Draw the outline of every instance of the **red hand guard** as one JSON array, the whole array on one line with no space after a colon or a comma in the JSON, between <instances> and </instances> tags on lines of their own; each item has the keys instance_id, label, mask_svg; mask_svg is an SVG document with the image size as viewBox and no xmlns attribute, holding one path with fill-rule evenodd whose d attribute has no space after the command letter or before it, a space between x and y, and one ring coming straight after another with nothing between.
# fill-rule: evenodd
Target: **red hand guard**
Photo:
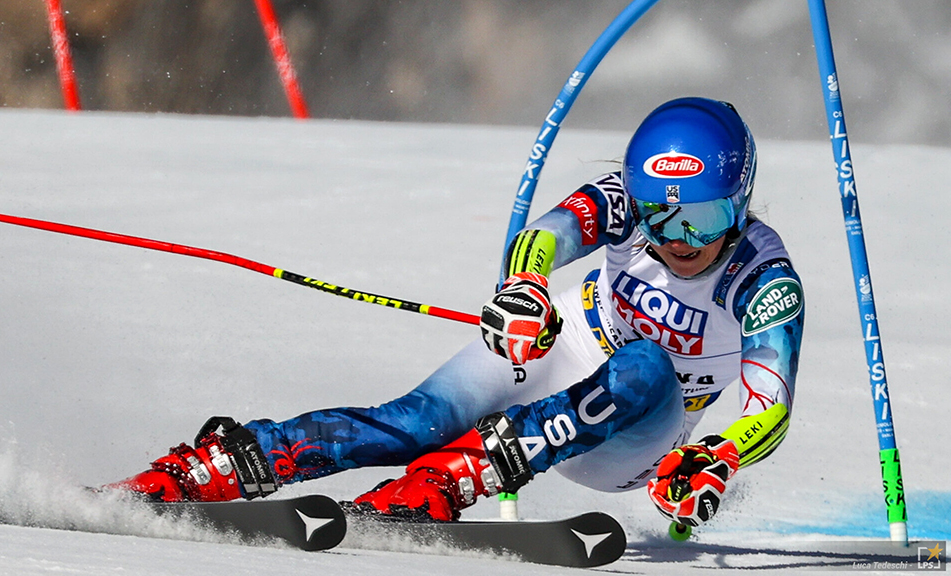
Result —
<instances>
[{"instance_id":1,"label":"red hand guard","mask_svg":"<svg viewBox=\"0 0 951 576\"><path fill-rule=\"evenodd\" d=\"M497 493L498 478L487 457L482 438L477 430L473 429L459 439L440 449L419 458L406 467L406 475L398 479L389 481L354 500L354 505L389 515L445 521L451 521L459 518L461 510L473 504L479 495L492 495Z\"/></svg>"},{"instance_id":2,"label":"red hand guard","mask_svg":"<svg viewBox=\"0 0 951 576\"><path fill-rule=\"evenodd\" d=\"M522 272L509 277L503 284L499 292L483 307L480 324L484 340L489 349L519 365L545 355L553 344L561 328L562 320L552 305L548 292L548 279L541 274Z\"/></svg>"},{"instance_id":3,"label":"red hand guard","mask_svg":"<svg viewBox=\"0 0 951 576\"><path fill-rule=\"evenodd\" d=\"M648 481L648 495L663 516L673 521L692 526L697 526L713 517L718 509L728 479L737 471L739 460L737 451L733 442L716 435L703 437L698 444L686 445L674 450L662 459L657 471L657 478Z\"/></svg>"}]
</instances>

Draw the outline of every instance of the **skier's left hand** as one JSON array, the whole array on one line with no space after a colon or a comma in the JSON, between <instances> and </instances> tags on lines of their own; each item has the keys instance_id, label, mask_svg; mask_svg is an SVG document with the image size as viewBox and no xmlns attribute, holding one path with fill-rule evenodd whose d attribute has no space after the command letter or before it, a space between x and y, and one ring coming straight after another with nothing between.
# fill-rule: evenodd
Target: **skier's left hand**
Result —
<instances>
[{"instance_id":1,"label":"skier's left hand","mask_svg":"<svg viewBox=\"0 0 951 576\"><path fill-rule=\"evenodd\" d=\"M660 461L656 477L648 482L648 495L663 516L671 520L690 526L696 526L711 519L718 509L728 480L738 469L739 459L735 443L718 435L708 435L695 444L685 445L672 451Z\"/></svg>"}]
</instances>

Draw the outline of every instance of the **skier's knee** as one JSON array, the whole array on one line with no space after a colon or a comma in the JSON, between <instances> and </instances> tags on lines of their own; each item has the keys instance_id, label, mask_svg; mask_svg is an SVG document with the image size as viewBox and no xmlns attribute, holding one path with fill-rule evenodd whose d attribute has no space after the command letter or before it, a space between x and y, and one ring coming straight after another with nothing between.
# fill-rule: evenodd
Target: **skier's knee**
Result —
<instances>
[{"instance_id":1,"label":"skier's knee","mask_svg":"<svg viewBox=\"0 0 951 576\"><path fill-rule=\"evenodd\" d=\"M638 340L619 348L609 361L612 384L627 389L628 394L633 394L640 403L648 407L656 407L666 405L680 390L671 359L661 347L648 340Z\"/></svg>"}]
</instances>

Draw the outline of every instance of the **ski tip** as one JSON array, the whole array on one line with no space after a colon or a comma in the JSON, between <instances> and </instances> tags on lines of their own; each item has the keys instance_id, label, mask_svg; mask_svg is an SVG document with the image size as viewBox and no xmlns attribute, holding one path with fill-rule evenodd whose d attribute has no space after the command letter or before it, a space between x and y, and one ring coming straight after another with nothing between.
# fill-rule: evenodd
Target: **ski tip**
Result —
<instances>
[{"instance_id":1,"label":"ski tip","mask_svg":"<svg viewBox=\"0 0 951 576\"><path fill-rule=\"evenodd\" d=\"M281 539L293 546L306 551L318 551L335 547L342 541L347 531L347 519L335 500L323 495L307 495L288 499L266 499L250 501L148 503L152 510L175 519L185 519L198 522L207 528L236 535L242 541L253 543L263 537Z\"/></svg>"},{"instance_id":2,"label":"ski tip","mask_svg":"<svg viewBox=\"0 0 951 576\"><path fill-rule=\"evenodd\" d=\"M576 551L573 559L564 558L559 564L566 566L581 567L596 567L612 563L620 558L626 550L627 542L626 532L619 522L611 515L601 512L590 512L566 521L571 524L571 532L583 548Z\"/></svg>"},{"instance_id":3,"label":"ski tip","mask_svg":"<svg viewBox=\"0 0 951 576\"><path fill-rule=\"evenodd\" d=\"M317 551L330 549L340 544L347 532L347 521L343 511L335 500L323 495L310 495L296 500L293 508L294 512L304 526L301 534L299 524L297 534L291 537L285 537L288 541L306 551Z\"/></svg>"}]
</instances>

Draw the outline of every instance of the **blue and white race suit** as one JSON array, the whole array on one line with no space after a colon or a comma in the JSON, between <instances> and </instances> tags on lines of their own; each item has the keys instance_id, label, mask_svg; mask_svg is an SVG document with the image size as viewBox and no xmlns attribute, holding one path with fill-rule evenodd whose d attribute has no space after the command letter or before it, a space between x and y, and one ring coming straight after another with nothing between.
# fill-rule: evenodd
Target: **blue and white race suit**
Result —
<instances>
[{"instance_id":1,"label":"blue and white race suit","mask_svg":"<svg viewBox=\"0 0 951 576\"><path fill-rule=\"evenodd\" d=\"M502 410L511 418L534 473L553 468L579 484L607 492L640 488L652 477L660 459L673 448L685 442L706 408L717 401L726 386L739 380L740 416L754 416L779 403L792 408L804 316L801 285L780 238L770 227L754 219L708 270L693 278L679 278L663 264L636 229L629 199L616 172L592 180L527 228L550 231L556 237L555 269L604 247L606 253L602 265L577 286L552 298L565 323L550 353L519 368L488 350L481 340L471 343L408 394L377 407L316 410L283 422L256 420L245 425L254 432L282 484L310 479L357 467L402 465L465 434L480 417Z\"/></svg>"}]
</instances>

